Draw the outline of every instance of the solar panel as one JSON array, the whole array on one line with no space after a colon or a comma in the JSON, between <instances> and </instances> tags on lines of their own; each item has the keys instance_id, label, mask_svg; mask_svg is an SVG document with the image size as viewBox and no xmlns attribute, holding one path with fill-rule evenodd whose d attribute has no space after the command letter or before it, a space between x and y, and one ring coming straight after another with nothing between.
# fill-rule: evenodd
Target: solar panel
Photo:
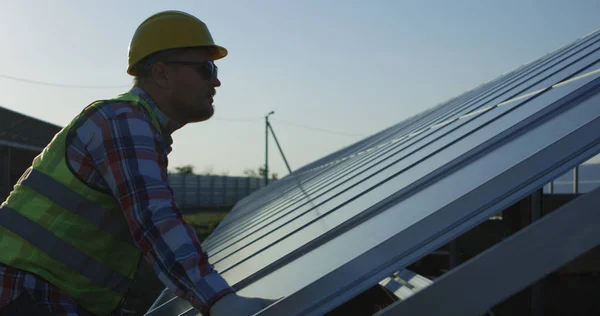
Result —
<instances>
[{"instance_id":1,"label":"solar panel","mask_svg":"<svg viewBox=\"0 0 600 316\"><path fill-rule=\"evenodd\" d=\"M574 166L600 152L600 32L595 32L448 101L304 167L242 200L203 244L217 270L243 295L285 298L264 311L260 315L318 315L329 311L468 230ZM166 292L160 299L167 306L178 306L180 312L190 306ZM197 311L189 310L188 315L196 315Z\"/></svg>"},{"instance_id":2,"label":"solar panel","mask_svg":"<svg viewBox=\"0 0 600 316\"><path fill-rule=\"evenodd\" d=\"M532 91L536 91L546 86L547 82L553 82L550 80L556 80L556 76L562 76L564 78L571 73L564 73L556 74L552 77L542 80L548 76L547 74L555 73L556 69L558 68L556 58L550 58L546 63L547 68L544 68L545 71L539 70L540 65L537 65L538 71L534 73L529 73L530 77L534 75L538 76L537 81L533 81L533 83L538 82L535 86L531 81L526 85L517 86L517 83L524 82L524 78L507 87L506 78L503 80L504 84L504 89L498 91L496 86L496 94L489 97L490 91L480 94L480 98L488 94L487 100L483 100L478 103L471 105L474 101L470 102L456 104L450 113L452 117L446 114L446 116L437 115L438 119L437 121L431 119L426 121L427 125L423 124L423 123L407 133L401 133L404 131L400 129L400 136L390 142L400 141L401 137L416 136L418 132L422 132L428 126L432 127L429 133L433 133L435 129L441 127L441 125L435 125L441 123L455 120L462 115L468 113L474 114L475 110L473 109L484 110L489 109L489 103L503 95L508 99L520 93L526 93ZM389 142L386 144L381 142L372 145L371 149L375 149L375 152L370 151L368 155L360 160L351 163L344 163L346 168L350 168L357 163L360 163L361 161L378 154L385 146L390 144L388 135L384 140ZM588 53L590 48L588 50L580 51L579 54L574 54L572 51L570 55L562 56L571 58L567 62L580 57L585 54ZM319 175L327 177L333 173L339 176L340 168L336 168L327 173L322 173ZM507 97L505 96L509 88L518 89L514 87L521 88L517 91L510 91L513 93ZM419 141L419 139L412 139L409 144L412 144ZM315 185L322 189L322 182L315 183ZM577 65L570 67L571 70L578 70ZM296 197L302 196L302 192L296 192ZM463 110L457 114L457 108L462 108ZM273 205L279 210L281 210L280 205ZM580 64L585 62L588 60L582 60ZM211 244L210 240L208 240L207 245ZM592 48L597 50L597 45ZM254 220L261 220L261 218L257 218ZM491 98L496 95L495 99ZM270 212L266 210L262 212ZM345 162L343 159L341 162ZM309 186L312 184L306 184ZM593 56L588 58L593 58ZM535 69L535 67L530 67Z\"/></svg>"}]
</instances>

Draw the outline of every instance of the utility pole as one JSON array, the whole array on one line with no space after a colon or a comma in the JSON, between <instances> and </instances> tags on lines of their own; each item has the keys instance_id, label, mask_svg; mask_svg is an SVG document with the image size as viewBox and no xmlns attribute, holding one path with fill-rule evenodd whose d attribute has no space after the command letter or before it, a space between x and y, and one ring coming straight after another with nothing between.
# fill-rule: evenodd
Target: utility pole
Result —
<instances>
[{"instance_id":1,"label":"utility pole","mask_svg":"<svg viewBox=\"0 0 600 316\"><path fill-rule=\"evenodd\" d=\"M268 185L269 180L268 177L269 172L268 163L268 144L269 126L269 122L268 120L269 116L275 113L274 111L270 111L265 117L265 170L264 178L265 180L265 186Z\"/></svg>"}]
</instances>

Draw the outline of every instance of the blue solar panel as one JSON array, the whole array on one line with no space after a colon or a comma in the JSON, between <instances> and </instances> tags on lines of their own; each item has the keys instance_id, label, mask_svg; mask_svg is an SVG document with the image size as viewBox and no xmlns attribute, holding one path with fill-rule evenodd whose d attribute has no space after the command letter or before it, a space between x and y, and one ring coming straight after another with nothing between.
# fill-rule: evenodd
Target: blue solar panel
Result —
<instances>
[{"instance_id":1,"label":"blue solar panel","mask_svg":"<svg viewBox=\"0 0 600 316\"><path fill-rule=\"evenodd\" d=\"M435 107L304 167L242 200L203 244L217 270L244 296L287 297L265 311L264 315L320 314L330 310L442 245L572 167L600 151L600 32L596 32ZM176 299L169 304L185 308L186 304Z\"/></svg>"},{"instance_id":2,"label":"blue solar panel","mask_svg":"<svg viewBox=\"0 0 600 316\"><path fill-rule=\"evenodd\" d=\"M555 61L529 76L536 75L535 80L519 81L502 89L494 94L485 93L489 96L478 102L466 102L454 107L449 115L438 115L437 120L428 121L426 125L420 125L411 132L422 132L408 137L411 133L402 132L392 135L397 137L390 141L391 136L386 138L386 143L373 144L371 151L362 156L356 155L330 171L320 173L318 180L303 184L305 193L296 188L295 195L280 199L273 206L256 210L253 218L232 226L228 233L220 231L214 238L218 245L213 248L212 237L207 240L206 247L216 263L220 259L224 249L232 245L239 249L245 245L239 242L246 236L257 234L258 228L266 228L265 234L270 233L269 228L278 227L277 223L287 223L289 219L295 217L291 213L301 213L320 209L313 207L321 201L344 190L355 183L378 172L386 159L407 159L424 148L434 146L428 143L434 141L460 126L467 124L474 116L462 117L467 114L479 110L489 110L498 103L512 98L517 95L538 91L554 83L562 81L569 76L594 62L593 55L584 56L589 53L591 48L598 50L600 46L596 38L593 46L583 50L562 56L564 62L561 67L555 65L560 61ZM445 121L453 122L452 125L434 126ZM500 116L502 112L495 109L492 113ZM518 93L510 93L507 97L508 91L519 89ZM293 209L298 207L304 201L302 210ZM511 108L502 106L502 110L507 111ZM468 130L475 129L474 125L469 125ZM306 198L305 191L310 194L310 199ZM260 233L253 240L261 237ZM573 63L565 69L568 63ZM506 96L502 100L499 96Z\"/></svg>"}]
</instances>

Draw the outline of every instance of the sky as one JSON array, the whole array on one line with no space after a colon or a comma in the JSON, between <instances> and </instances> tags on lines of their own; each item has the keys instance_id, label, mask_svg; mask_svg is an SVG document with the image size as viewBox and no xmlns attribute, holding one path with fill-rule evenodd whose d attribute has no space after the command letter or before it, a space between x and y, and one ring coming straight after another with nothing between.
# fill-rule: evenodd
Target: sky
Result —
<instances>
[{"instance_id":1,"label":"sky","mask_svg":"<svg viewBox=\"0 0 600 316\"><path fill-rule=\"evenodd\" d=\"M242 175L245 169L258 169L265 161L265 114L275 111L270 120L292 169L296 169L373 134L561 47L600 28L598 13L600 1L481 1L328 1L159 1L16 1L0 0L0 36L3 44L0 50L0 105L63 127L91 101L111 97L129 90L133 79L126 73L128 44L137 26L150 15L163 10L175 9L193 14L207 24L216 42L229 50L229 56L217 62L222 83L215 98L215 116L210 121L188 125L174 134L173 152L169 156L169 169L192 163L199 174L209 170L217 174ZM281 177L288 173L271 137L269 144L269 167ZM8 76L67 85L93 86L95 88L69 88L40 85L7 79L1 76Z\"/></svg>"}]
</instances>

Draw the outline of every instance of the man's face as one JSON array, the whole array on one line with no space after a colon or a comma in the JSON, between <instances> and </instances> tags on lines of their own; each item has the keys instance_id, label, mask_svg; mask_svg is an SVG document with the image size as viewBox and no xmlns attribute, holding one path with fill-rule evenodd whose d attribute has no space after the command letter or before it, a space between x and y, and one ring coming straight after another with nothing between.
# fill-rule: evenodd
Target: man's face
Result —
<instances>
[{"instance_id":1,"label":"man's face","mask_svg":"<svg viewBox=\"0 0 600 316\"><path fill-rule=\"evenodd\" d=\"M205 50L199 49L182 53L176 57L171 59L166 63L174 72L174 82L171 92L171 104L173 111L177 116L177 120L181 123L187 123L204 121L212 117L214 113L213 102L213 98L216 93L216 87L220 87L221 83L217 77L216 67L211 59L211 55Z\"/></svg>"}]
</instances>

